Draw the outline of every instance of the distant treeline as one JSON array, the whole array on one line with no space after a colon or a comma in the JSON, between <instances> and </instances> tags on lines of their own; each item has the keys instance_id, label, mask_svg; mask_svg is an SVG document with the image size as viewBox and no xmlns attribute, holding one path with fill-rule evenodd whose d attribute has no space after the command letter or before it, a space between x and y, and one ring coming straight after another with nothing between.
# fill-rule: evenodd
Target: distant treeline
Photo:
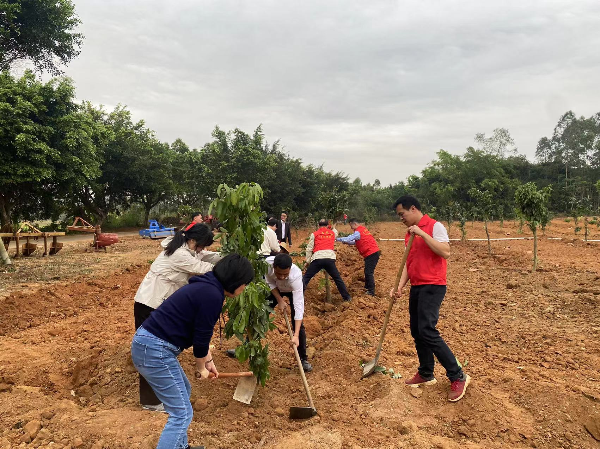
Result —
<instances>
[{"instance_id":1,"label":"distant treeline","mask_svg":"<svg viewBox=\"0 0 600 449\"><path fill-rule=\"evenodd\" d=\"M517 152L507 130L498 128L490 138L480 133L476 137L477 149L470 147L461 156L442 151L419 176L414 175L393 185L383 186L378 182L363 184L359 178L352 181L342 172L327 172L321 167L304 164L284 151L279 141L268 143L260 126L250 135L238 129L227 131L215 127L212 140L199 149L191 149L180 138L171 143L161 142L143 121L134 122L129 111L121 105L110 112L86 102L80 104L75 101L75 91L70 79L56 78L43 84L29 71L19 79L4 71L0 76L0 218L2 225L28 220L68 218L79 215L99 224L127 212L134 206L141 210L138 226L147 223L148 218L185 217L194 209L206 212L219 184L260 183L265 193L263 208L270 215L286 210L293 220L310 222L320 217L339 218L345 213L369 221L391 218L391 203L399 196L408 193L416 195L428 211L441 219L454 221L461 217L478 218L481 214L481 195L493 197L492 217L498 219L514 217L514 191L520 184L532 181L541 187L552 185L550 209L556 213L583 215L598 212L600 199L600 113L589 118L577 117L570 111L561 117L551 137L543 137L538 144L536 162L531 162Z\"/></svg>"}]
</instances>

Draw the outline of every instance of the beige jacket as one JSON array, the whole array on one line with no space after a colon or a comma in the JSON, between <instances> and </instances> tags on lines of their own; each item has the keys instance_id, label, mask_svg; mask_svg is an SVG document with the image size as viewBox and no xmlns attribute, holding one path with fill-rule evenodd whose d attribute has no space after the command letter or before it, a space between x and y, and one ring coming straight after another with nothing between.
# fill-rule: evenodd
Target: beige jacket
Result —
<instances>
[{"instance_id":1,"label":"beige jacket","mask_svg":"<svg viewBox=\"0 0 600 449\"><path fill-rule=\"evenodd\" d=\"M146 305L154 309L158 308L162 302L177 290L187 284L190 277L210 272L215 264L223 257L218 253L207 251L196 253L184 244L170 256L166 256L164 251L155 259L139 287L135 296L135 301ZM161 246L166 247L172 238L170 237L161 242Z\"/></svg>"}]
</instances>

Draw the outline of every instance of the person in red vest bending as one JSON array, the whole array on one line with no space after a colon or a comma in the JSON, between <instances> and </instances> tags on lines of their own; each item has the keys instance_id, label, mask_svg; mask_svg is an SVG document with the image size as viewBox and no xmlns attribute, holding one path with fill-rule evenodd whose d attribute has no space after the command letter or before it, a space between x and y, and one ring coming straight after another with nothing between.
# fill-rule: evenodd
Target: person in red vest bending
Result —
<instances>
[{"instance_id":1,"label":"person in red vest bending","mask_svg":"<svg viewBox=\"0 0 600 449\"><path fill-rule=\"evenodd\" d=\"M328 221L322 218L319 222L319 229L310 235L310 238L306 248L306 262L309 264L303 277L304 290L312 278L323 269L326 271L335 283L338 290L344 301L351 301L351 297L341 276L336 266L336 255L334 249L335 240L339 231L335 229L330 229Z\"/></svg>"},{"instance_id":2,"label":"person in red vest bending","mask_svg":"<svg viewBox=\"0 0 600 449\"><path fill-rule=\"evenodd\" d=\"M400 281L398 289L395 293L396 298L401 297L403 288L410 281L409 305L410 328L415 344L419 361L418 371L412 378L405 381L408 386L415 387L437 383L434 374L434 355L445 369L451 384L448 400L454 403L462 398L470 381L470 376L463 372L454 355L439 333L436 327L439 317L440 307L446 292L447 259L450 255L449 239L445 226L421 212L421 206L418 200L411 196L403 196L396 201L393 208L402 221L408 228L405 238L405 246L411 235L415 235ZM394 294L393 288L390 294Z\"/></svg>"},{"instance_id":3,"label":"person in red vest bending","mask_svg":"<svg viewBox=\"0 0 600 449\"><path fill-rule=\"evenodd\" d=\"M347 237L337 238L337 241L351 245L355 245L360 254L364 259L365 289L367 295L375 296L375 287L374 272L380 256L380 251L375 239L365 226L361 224L357 218L351 218L349 221L350 226L354 233Z\"/></svg>"}]
</instances>

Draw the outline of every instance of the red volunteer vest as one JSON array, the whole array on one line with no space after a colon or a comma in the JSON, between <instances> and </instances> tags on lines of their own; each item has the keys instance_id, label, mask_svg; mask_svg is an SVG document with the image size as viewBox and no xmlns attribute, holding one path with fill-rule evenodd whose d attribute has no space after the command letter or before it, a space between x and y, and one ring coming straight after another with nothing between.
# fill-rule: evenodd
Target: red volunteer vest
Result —
<instances>
[{"instance_id":1,"label":"red volunteer vest","mask_svg":"<svg viewBox=\"0 0 600 449\"><path fill-rule=\"evenodd\" d=\"M374 237L372 235L364 226L359 226L354 230L360 233L360 239L355 241L356 247L362 257L364 258L375 253L379 251L379 248Z\"/></svg>"},{"instance_id":2,"label":"red volunteer vest","mask_svg":"<svg viewBox=\"0 0 600 449\"><path fill-rule=\"evenodd\" d=\"M447 260L442 257L435 254L429 247L422 237L415 236L406 264L409 279L412 286L421 285L446 285L447 281ZM423 215L417 226L429 235L433 237L433 228L436 221L427 215ZM405 241L405 247L408 242L411 233L406 232Z\"/></svg>"},{"instance_id":3,"label":"red volunteer vest","mask_svg":"<svg viewBox=\"0 0 600 449\"><path fill-rule=\"evenodd\" d=\"M326 227L322 227L313 233L314 237L314 244L313 253L323 250L334 250L335 236L334 232Z\"/></svg>"}]
</instances>

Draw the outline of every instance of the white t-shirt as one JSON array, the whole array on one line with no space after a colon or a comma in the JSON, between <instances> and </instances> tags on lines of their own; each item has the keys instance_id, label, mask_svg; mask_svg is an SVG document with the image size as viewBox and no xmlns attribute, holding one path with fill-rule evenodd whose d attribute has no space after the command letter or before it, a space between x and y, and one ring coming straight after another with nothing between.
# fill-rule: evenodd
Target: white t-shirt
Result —
<instances>
[{"instance_id":1,"label":"white t-shirt","mask_svg":"<svg viewBox=\"0 0 600 449\"><path fill-rule=\"evenodd\" d=\"M433 239L439 242L443 242L447 243L450 241L449 238L447 231L443 224L439 222L436 222L433 227L433 231L432 234Z\"/></svg>"},{"instance_id":2,"label":"white t-shirt","mask_svg":"<svg viewBox=\"0 0 600 449\"><path fill-rule=\"evenodd\" d=\"M274 271L273 264L275 256L270 256L264 260L269 264L269 268L265 278L266 282L271 290L277 288L281 293L288 292L292 292L293 296L294 314L294 320L302 320L304 312L304 300L303 289L302 272L298 266L294 264L292 264L289 275L286 279L282 280L277 279Z\"/></svg>"},{"instance_id":3,"label":"white t-shirt","mask_svg":"<svg viewBox=\"0 0 600 449\"><path fill-rule=\"evenodd\" d=\"M286 222L282 221L281 222L281 237L282 241L285 241L286 239L286 235L285 230Z\"/></svg>"}]
</instances>

